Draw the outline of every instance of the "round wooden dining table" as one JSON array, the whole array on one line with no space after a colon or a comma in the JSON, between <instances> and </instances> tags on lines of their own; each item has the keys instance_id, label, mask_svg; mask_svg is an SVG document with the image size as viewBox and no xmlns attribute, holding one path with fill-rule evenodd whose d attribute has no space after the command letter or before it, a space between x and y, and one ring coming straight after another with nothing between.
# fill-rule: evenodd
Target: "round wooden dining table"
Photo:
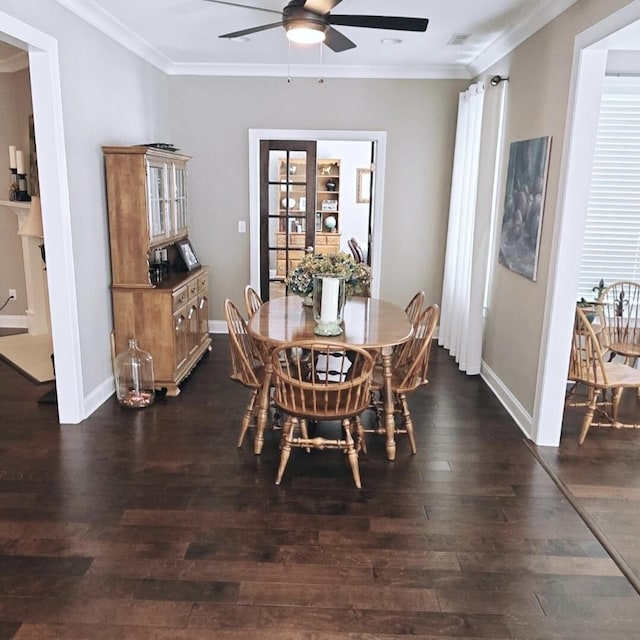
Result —
<instances>
[{"instance_id":1,"label":"round wooden dining table","mask_svg":"<svg viewBox=\"0 0 640 640\"><path fill-rule=\"evenodd\" d=\"M394 347L411 339L413 328L403 308L383 300L355 296L347 301L344 309L343 334L329 338L333 341L356 345L381 354L384 383L384 423L386 435L386 452L389 460L394 460L396 452L395 435L394 404L391 384L392 370L391 360ZM328 339L314 334L313 309L303 305L299 296L288 296L273 299L263 304L249 320L248 328L251 335L264 343L268 351L285 342L303 340ZM265 369L265 381L261 392L254 449L256 455L261 453L264 441L264 430L267 424L270 399L271 364L268 360Z\"/></svg>"}]
</instances>

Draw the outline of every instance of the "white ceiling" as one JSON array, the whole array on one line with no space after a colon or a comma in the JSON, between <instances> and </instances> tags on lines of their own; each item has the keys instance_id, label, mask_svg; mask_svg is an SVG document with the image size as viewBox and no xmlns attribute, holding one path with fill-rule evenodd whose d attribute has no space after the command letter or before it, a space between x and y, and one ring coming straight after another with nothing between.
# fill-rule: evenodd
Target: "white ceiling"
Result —
<instances>
[{"instance_id":1,"label":"white ceiling","mask_svg":"<svg viewBox=\"0 0 640 640\"><path fill-rule=\"evenodd\" d=\"M427 18L431 21L425 34L339 26L340 31L358 45L355 49L337 53L319 45L289 45L283 28L277 28L252 34L246 43L217 38L221 34L279 21L278 15L258 10L217 4L204 0L56 0L61 4L167 73L175 74L224 75L310 75L333 77L468 78L477 75L566 9L577 0L357 0L344 0L332 12L338 14L394 15ZM281 11L287 0L234 0L241 4ZM448 44L452 37L462 34L470 36L462 46ZM400 44L382 44L382 38L400 38Z\"/></svg>"}]
</instances>

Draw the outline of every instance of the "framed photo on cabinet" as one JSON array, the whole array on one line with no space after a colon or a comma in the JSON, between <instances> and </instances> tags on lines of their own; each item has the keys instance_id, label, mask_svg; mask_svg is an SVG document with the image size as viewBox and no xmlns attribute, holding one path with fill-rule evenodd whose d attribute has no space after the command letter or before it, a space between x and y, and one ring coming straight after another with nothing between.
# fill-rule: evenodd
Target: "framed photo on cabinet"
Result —
<instances>
[{"instance_id":1,"label":"framed photo on cabinet","mask_svg":"<svg viewBox=\"0 0 640 640\"><path fill-rule=\"evenodd\" d=\"M186 268L189 272L201 267L200 262L196 255L190 242L188 239L176 241L175 245L182 260Z\"/></svg>"}]
</instances>

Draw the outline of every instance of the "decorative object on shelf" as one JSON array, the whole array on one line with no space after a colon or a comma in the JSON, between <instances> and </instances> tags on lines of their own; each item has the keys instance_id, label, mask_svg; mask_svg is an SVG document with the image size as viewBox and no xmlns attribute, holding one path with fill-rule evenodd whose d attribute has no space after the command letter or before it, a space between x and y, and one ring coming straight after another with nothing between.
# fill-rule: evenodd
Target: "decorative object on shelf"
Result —
<instances>
[{"instance_id":1,"label":"decorative object on shelf","mask_svg":"<svg viewBox=\"0 0 640 640\"><path fill-rule=\"evenodd\" d=\"M155 401L155 383L153 369L153 359L151 354L138 348L136 339L129 339L129 349L115 357L115 370L117 398L122 407L137 409L150 406Z\"/></svg>"},{"instance_id":2,"label":"decorative object on shelf","mask_svg":"<svg viewBox=\"0 0 640 640\"><path fill-rule=\"evenodd\" d=\"M337 221L335 217L333 216L328 216L324 221L324 225L329 231L333 231L336 229Z\"/></svg>"},{"instance_id":3,"label":"decorative object on shelf","mask_svg":"<svg viewBox=\"0 0 640 640\"><path fill-rule=\"evenodd\" d=\"M342 325L344 306L346 299L346 278L342 276L319 275L315 274L313 278L313 305L315 326L314 333L318 335L329 336L338 335L343 332Z\"/></svg>"},{"instance_id":4,"label":"decorative object on shelf","mask_svg":"<svg viewBox=\"0 0 640 640\"><path fill-rule=\"evenodd\" d=\"M325 184L327 191L334 192L337 188L337 181L333 178L329 178L326 182Z\"/></svg>"},{"instance_id":5,"label":"decorative object on shelf","mask_svg":"<svg viewBox=\"0 0 640 640\"><path fill-rule=\"evenodd\" d=\"M356 295L367 294L371 281L371 269L366 263L358 263L349 255L344 252L339 252L331 254L308 253L302 257L299 263L288 275L285 282L290 292L303 298L313 293L313 275L320 275L334 277L343 277L345 281L345 294L347 298Z\"/></svg>"},{"instance_id":6,"label":"decorative object on shelf","mask_svg":"<svg viewBox=\"0 0 640 640\"><path fill-rule=\"evenodd\" d=\"M323 200L321 204L321 209L324 211L337 211L338 205L338 201L336 200L331 199L329 200Z\"/></svg>"},{"instance_id":7,"label":"decorative object on shelf","mask_svg":"<svg viewBox=\"0 0 640 640\"><path fill-rule=\"evenodd\" d=\"M306 197L303 196L299 198L298 209L301 211L306 212Z\"/></svg>"},{"instance_id":8,"label":"decorative object on shelf","mask_svg":"<svg viewBox=\"0 0 640 640\"><path fill-rule=\"evenodd\" d=\"M297 171L297 166L293 164L290 164L288 170L289 175L295 175Z\"/></svg>"},{"instance_id":9,"label":"decorative object on shelf","mask_svg":"<svg viewBox=\"0 0 640 640\"><path fill-rule=\"evenodd\" d=\"M9 145L9 167L10 171L9 200L16 201L29 202L31 199L28 193L26 175L24 167L24 155L23 151L16 149L15 145Z\"/></svg>"},{"instance_id":10,"label":"decorative object on shelf","mask_svg":"<svg viewBox=\"0 0 640 640\"><path fill-rule=\"evenodd\" d=\"M294 209L296 205L296 201L295 198L284 198L281 200L281 204L283 208Z\"/></svg>"},{"instance_id":11,"label":"decorative object on shelf","mask_svg":"<svg viewBox=\"0 0 640 640\"><path fill-rule=\"evenodd\" d=\"M173 145L169 143L147 143L145 146L162 150L166 151L175 152L180 150Z\"/></svg>"},{"instance_id":12,"label":"decorative object on shelf","mask_svg":"<svg viewBox=\"0 0 640 640\"><path fill-rule=\"evenodd\" d=\"M188 239L176 241L175 245L187 271L192 271L200 267L200 262L196 255L190 242Z\"/></svg>"}]
</instances>

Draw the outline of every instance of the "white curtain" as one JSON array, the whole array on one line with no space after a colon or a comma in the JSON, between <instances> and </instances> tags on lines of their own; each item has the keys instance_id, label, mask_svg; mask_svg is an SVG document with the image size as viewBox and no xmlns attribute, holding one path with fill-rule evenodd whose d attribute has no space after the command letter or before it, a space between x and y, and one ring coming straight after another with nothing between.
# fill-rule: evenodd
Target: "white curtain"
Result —
<instances>
[{"instance_id":1,"label":"white curtain","mask_svg":"<svg viewBox=\"0 0 640 640\"><path fill-rule=\"evenodd\" d=\"M449 350L459 364L460 369L471 375L480 373L482 350L484 282L476 283L473 277L474 251L474 238L482 121L484 98L484 86L482 82L471 86L459 96L459 100L451 194L439 334L439 344Z\"/></svg>"}]
</instances>

